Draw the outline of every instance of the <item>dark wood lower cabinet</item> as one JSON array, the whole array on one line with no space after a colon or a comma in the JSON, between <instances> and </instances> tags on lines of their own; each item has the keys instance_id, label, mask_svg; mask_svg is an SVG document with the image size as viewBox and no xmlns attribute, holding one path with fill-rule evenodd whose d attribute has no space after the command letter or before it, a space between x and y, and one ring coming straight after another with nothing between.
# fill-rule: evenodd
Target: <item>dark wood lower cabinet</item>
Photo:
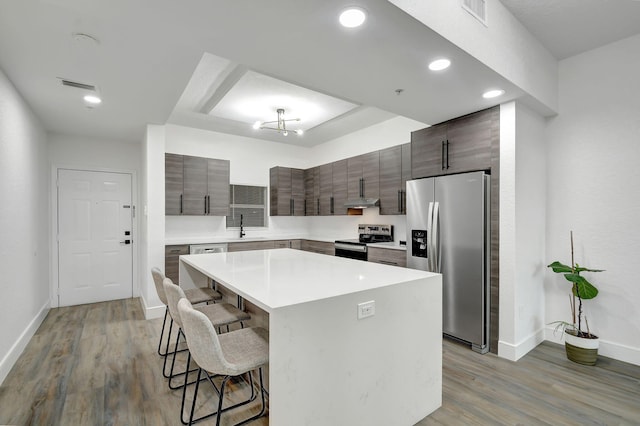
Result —
<instances>
[{"instance_id":1,"label":"dark wood lower cabinet","mask_svg":"<svg viewBox=\"0 0 640 426\"><path fill-rule=\"evenodd\" d=\"M386 248L380 248L368 246L368 261L378 263L390 265L395 266L406 267L406 251L402 250Z\"/></svg>"},{"instance_id":2,"label":"dark wood lower cabinet","mask_svg":"<svg viewBox=\"0 0 640 426\"><path fill-rule=\"evenodd\" d=\"M174 283L179 284L179 256L189 254L189 245L169 245L165 247L165 276L171 279Z\"/></svg>"},{"instance_id":3,"label":"dark wood lower cabinet","mask_svg":"<svg viewBox=\"0 0 640 426\"><path fill-rule=\"evenodd\" d=\"M274 242L274 248L285 248L300 249L301 247L301 240L277 240L275 241Z\"/></svg>"},{"instance_id":4,"label":"dark wood lower cabinet","mask_svg":"<svg viewBox=\"0 0 640 426\"><path fill-rule=\"evenodd\" d=\"M269 240L267 241L256 241L238 242L228 243L227 248L228 252L232 252L252 250L263 250L276 248L273 240Z\"/></svg>"},{"instance_id":5,"label":"dark wood lower cabinet","mask_svg":"<svg viewBox=\"0 0 640 426\"><path fill-rule=\"evenodd\" d=\"M333 242L325 242L313 240L301 240L301 250L306 251L313 252L321 254L330 255L332 256L335 255L335 248Z\"/></svg>"}]
</instances>

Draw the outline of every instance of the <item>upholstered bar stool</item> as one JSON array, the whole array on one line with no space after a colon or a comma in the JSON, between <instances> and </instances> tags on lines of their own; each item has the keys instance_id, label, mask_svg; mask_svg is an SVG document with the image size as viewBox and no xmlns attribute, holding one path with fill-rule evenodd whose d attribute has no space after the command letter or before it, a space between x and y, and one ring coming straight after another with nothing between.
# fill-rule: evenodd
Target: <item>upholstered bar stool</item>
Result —
<instances>
[{"instance_id":1,"label":"upholstered bar stool","mask_svg":"<svg viewBox=\"0 0 640 426\"><path fill-rule=\"evenodd\" d=\"M168 303L169 312L173 320L178 326L178 333L175 342L174 350L168 354L173 354L169 372L167 373L166 369L168 355L165 359L163 367L163 375L169 379L169 387L172 389L177 389L183 385L172 386L172 379L178 376L185 375L184 385L188 384L188 367L182 372L174 373L175 363L181 336L184 337L181 319L177 309L178 302L182 299L188 300L182 288L173 283L171 279L165 277L163 284ZM228 303L218 303L194 308L204 315L214 328L224 327L239 322L241 327L244 327L243 321L249 320L251 318L249 314Z\"/></svg>"},{"instance_id":2,"label":"upholstered bar stool","mask_svg":"<svg viewBox=\"0 0 640 426\"><path fill-rule=\"evenodd\" d=\"M151 269L151 271L157 295L165 306L165 310L161 334L158 345L158 354L161 356L166 356L168 351L169 343L173 324L173 320L169 314L168 304L163 285L164 275L159 268L155 267ZM198 288L196 289L187 289L185 292L185 296L192 304L207 303L214 302L221 299L222 295L218 292L210 288ZM170 320L170 323L166 345L164 353L161 349L163 341L163 337L168 316Z\"/></svg>"},{"instance_id":3,"label":"upholstered bar stool","mask_svg":"<svg viewBox=\"0 0 640 426\"><path fill-rule=\"evenodd\" d=\"M178 303L178 309L190 354L199 366L188 424L216 415L216 426L219 426L222 413L253 401L256 397L252 376L252 372L257 370L259 377L259 388L262 403L260 412L256 415L244 420L236 425L243 424L263 416L266 410L265 393L262 369L269 361L268 331L261 328L245 328L218 335L214 327L204 313L197 310L185 299L181 299ZM217 410L201 417L194 419L197 396L201 379L203 373L219 395ZM251 388L251 394L247 400L223 408L223 403L226 385L231 378L240 376L249 373L249 384ZM212 379L212 375L224 375L219 392ZM183 408L185 403L186 385L183 390ZM183 421L181 409L181 421Z\"/></svg>"}]
</instances>

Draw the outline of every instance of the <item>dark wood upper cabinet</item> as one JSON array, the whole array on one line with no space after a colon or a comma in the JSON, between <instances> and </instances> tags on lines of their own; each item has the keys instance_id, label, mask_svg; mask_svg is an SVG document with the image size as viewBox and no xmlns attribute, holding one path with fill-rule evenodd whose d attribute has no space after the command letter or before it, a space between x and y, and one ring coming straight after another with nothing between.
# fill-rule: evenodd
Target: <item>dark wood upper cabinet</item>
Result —
<instances>
[{"instance_id":1,"label":"dark wood upper cabinet","mask_svg":"<svg viewBox=\"0 0 640 426\"><path fill-rule=\"evenodd\" d=\"M380 190L379 185L380 165L379 158L379 151L375 151L363 155L363 171L364 193L364 198L379 198L379 194Z\"/></svg>"},{"instance_id":2,"label":"dark wood upper cabinet","mask_svg":"<svg viewBox=\"0 0 640 426\"><path fill-rule=\"evenodd\" d=\"M332 215L345 215L349 212L345 206L348 196L347 185L348 175L347 168L348 159L336 161L332 165L332 170L333 176L332 180L333 204Z\"/></svg>"},{"instance_id":3,"label":"dark wood upper cabinet","mask_svg":"<svg viewBox=\"0 0 640 426\"><path fill-rule=\"evenodd\" d=\"M286 167L274 167L270 169L270 216L285 216L292 215L292 199L291 176L291 169Z\"/></svg>"},{"instance_id":4,"label":"dark wood upper cabinet","mask_svg":"<svg viewBox=\"0 0 640 426\"><path fill-rule=\"evenodd\" d=\"M411 144L407 143L379 151L380 159L380 215L397 215L406 213L406 193L405 189L407 180L411 179Z\"/></svg>"},{"instance_id":5,"label":"dark wood upper cabinet","mask_svg":"<svg viewBox=\"0 0 640 426\"><path fill-rule=\"evenodd\" d=\"M315 216L319 215L320 205L320 171L319 167L315 167L304 170L305 196L305 214L308 216Z\"/></svg>"},{"instance_id":6,"label":"dark wood upper cabinet","mask_svg":"<svg viewBox=\"0 0 640 426\"><path fill-rule=\"evenodd\" d=\"M183 215L206 215L207 211L208 162L206 158L187 156L183 156L183 164L184 168L183 181Z\"/></svg>"},{"instance_id":7,"label":"dark wood upper cabinet","mask_svg":"<svg viewBox=\"0 0 640 426\"><path fill-rule=\"evenodd\" d=\"M304 170L284 167L274 167L270 169L270 216L281 216L304 215L304 201L305 197L304 184Z\"/></svg>"},{"instance_id":8,"label":"dark wood upper cabinet","mask_svg":"<svg viewBox=\"0 0 640 426\"><path fill-rule=\"evenodd\" d=\"M226 216L230 215L230 163L228 160L212 159L207 159L207 214L213 216Z\"/></svg>"},{"instance_id":9,"label":"dark wood upper cabinet","mask_svg":"<svg viewBox=\"0 0 640 426\"><path fill-rule=\"evenodd\" d=\"M491 168L491 148L493 128L493 123L500 119L496 115L500 112L495 108L490 109L449 121L447 136L448 136L448 173L457 173L478 170L485 170Z\"/></svg>"},{"instance_id":10,"label":"dark wood upper cabinet","mask_svg":"<svg viewBox=\"0 0 640 426\"><path fill-rule=\"evenodd\" d=\"M305 216L305 189L304 170L300 169L291 169L291 182L293 205L293 216Z\"/></svg>"},{"instance_id":11,"label":"dark wood upper cabinet","mask_svg":"<svg viewBox=\"0 0 640 426\"><path fill-rule=\"evenodd\" d=\"M445 123L419 130L411 133L411 171L412 179L443 174L445 169L443 159L444 152L447 135L447 124Z\"/></svg>"},{"instance_id":12,"label":"dark wood upper cabinet","mask_svg":"<svg viewBox=\"0 0 640 426\"><path fill-rule=\"evenodd\" d=\"M362 188L363 155L347 158L347 196L349 200L353 199L357 199L363 196L361 192Z\"/></svg>"},{"instance_id":13,"label":"dark wood upper cabinet","mask_svg":"<svg viewBox=\"0 0 640 426\"><path fill-rule=\"evenodd\" d=\"M492 140L498 137L499 107L494 107L489 109L448 121L440 124L416 131L411 133L412 165L412 177L417 178L480 170L486 170L491 168L491 152Z\"/></svg>"},{"instance_id":14,"label":"dark wood upper cabinet","mask_svg":"<svg viewBox=\"0 0 640 426\"><path fill-rule=\"evenodd\" d=\"M411 180L412 178L412 171L411 166L412 158L411 143L406 143L401 146L401 153L402 173L401 171L402 177L402 189L406 191L406 181Z\"/></svg>"},{"instance_id":15,"label":"dark wood upper cabinet","mask_svg":"<svg viewBox=\"0 0 640 426\"><path fill-rule=\"evenodd\" d=\"M379 176L380 168L378 151L373 152L353 157L347 159L347 169L348 177L347 181L348 199L357 199L362 197L367 198L379 198Z\"/></svg>"},{"instance_id":16,"label":"dark wood upper cabinet","mask_svg":"<svg viewBox=\"0 0 640 426\"><path fill-rule=\"evenodd\" d=\"M183 156L175 154L165 154L165 215L178 215L182 214L183 188Z\"/></svg>"},{"instance_id":17,"label":"dark wood upper cabinet","mask_svg":"<svg viewBox=\"0 0 640 426\"><path fill-rule=\"evenodd\" d=\"M229 214L229 179L230 173L228 160L222 160L166 153L165 158L165 215L207 215L224 216Z\"/></svg>"},{"instance_id":18,"label":"dark wood upper cabinet","mask_svg":"<svg viewBox=\"0 0 640 426\"><path fill-rule=\"evenodd\" d=\"M319 178L319 215L325 216L333 214L332 208L333 190L333 164L331 163L319 166L319 170L318 174Z\"/></svg>"}]
</instances>

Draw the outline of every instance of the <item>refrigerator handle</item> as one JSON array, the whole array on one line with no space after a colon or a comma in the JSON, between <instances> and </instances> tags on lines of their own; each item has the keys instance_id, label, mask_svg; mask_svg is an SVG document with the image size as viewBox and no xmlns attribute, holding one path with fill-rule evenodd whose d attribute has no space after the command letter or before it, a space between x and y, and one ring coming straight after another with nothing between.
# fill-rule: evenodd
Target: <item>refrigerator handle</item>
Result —
<instances>
[{"instance_id":1,"label":"refrigerator handle","mask_svg":"<svg viewBox=\"0 0 640 426\"><path fill-rule=\"evenodd\" d=\"M432 257L434 258L433 263L434 267L433 272L441 273L441 256L440 233L439 206L439 202L435 202L434 205L433 211L432 230L431 234L432 248Z\"/></svg>"},{"instance_id":2,"label":"refrigerator handle","mask_svg":"<svg viewBox=\"0 0 640 426\"><path fill-rule=\"evenodd\" d=\"M433 234L432 230L433 222L433 215L434 203L430 201L428 206L427 225L427 233L425 242L427 251L427 259L428 271L433 272L437 272L433 269L435 265L434 262L432 250L432 242Z\"/></svg>"}]
</instances>

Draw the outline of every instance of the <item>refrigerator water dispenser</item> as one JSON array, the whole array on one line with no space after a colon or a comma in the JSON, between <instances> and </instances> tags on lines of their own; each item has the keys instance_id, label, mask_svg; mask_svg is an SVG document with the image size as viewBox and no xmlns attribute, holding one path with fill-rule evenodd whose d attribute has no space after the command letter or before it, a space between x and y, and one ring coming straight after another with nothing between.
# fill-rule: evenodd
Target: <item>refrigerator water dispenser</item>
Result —
<instances>
[{"instance_id":1,"label":"refrigerator water dispenser","mask_svg":"<svg viewBox=\"0 0 640 426\"><path fill-rule=\"evenodd\" d=\"M411 230L411 243L412 251L411 249L412 256L417 257L427 258L427 230Z\"/></svg>"}]
</instances>

